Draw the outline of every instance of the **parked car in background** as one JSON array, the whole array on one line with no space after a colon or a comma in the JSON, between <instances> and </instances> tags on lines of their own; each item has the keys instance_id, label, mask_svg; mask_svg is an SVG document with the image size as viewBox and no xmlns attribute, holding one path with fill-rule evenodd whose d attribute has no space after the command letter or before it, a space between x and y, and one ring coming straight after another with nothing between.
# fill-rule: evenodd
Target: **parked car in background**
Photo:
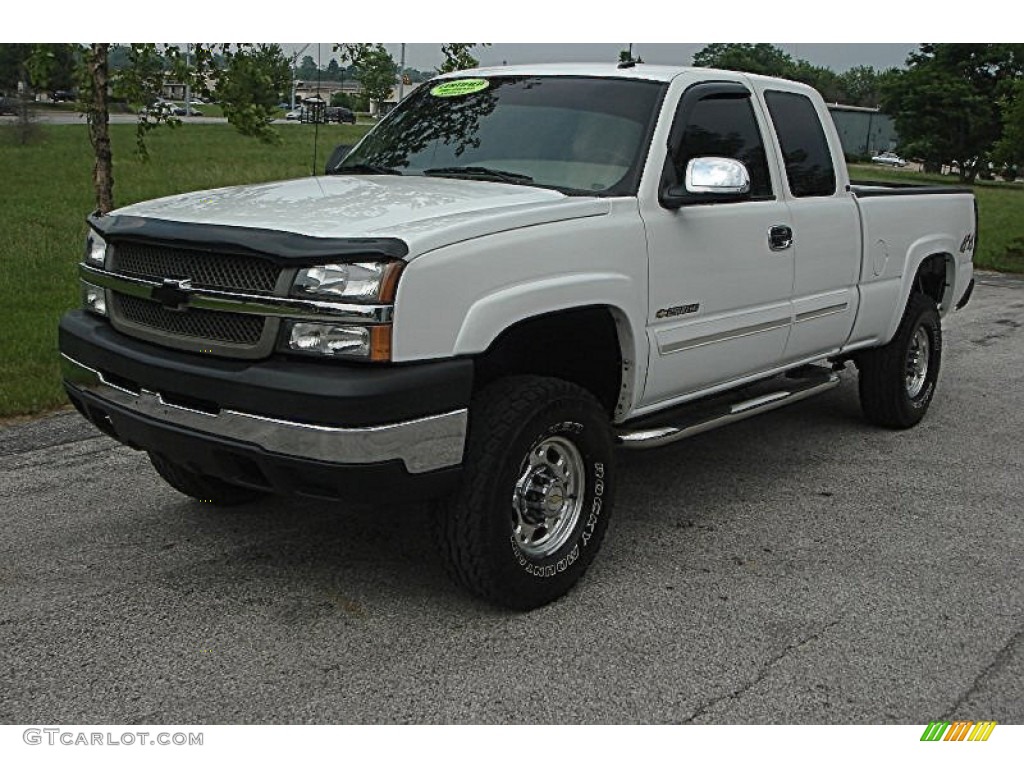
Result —
<instances>
[{"instance_id":1,"label":"parked car in background","mask_svg":"<svg viewBox=\"0 0 1024 768\"><path fill-rule=\"evenodd\" d=\"M295 109L287 112L285 116L285 120L295 121L300 120L302 114L301 109Z\"/></svg>"},{"instance_id":2,"label":"parked car in background","mask_svg":"<svg viewBox=\"0 0 1024 768\"><path fill-rule=\"evenodd\" d=\"M140 114L147 114L157 116L172 116L181 117L190 114L193 116L202 116L202 112L194 106L188 110L183 106L174 102L166 101L158 101L140 110Z\"/></svg>"},{"instance_id":3,"label":"parked car in background","mask_svg":"<svg viewBox=\"0 0 1024 768\"><path fill-rule=\"evenodd\" d=\"M326 122L346 123L355 125L356 121L355 114L349 109L345 107L328 107L326 110Z\"/></svg>"},{"instance_id":4,"label":"parked car in background","mask_svg":"<svg viewBox=\"0 0 1024 768\"><path fill-rule=\"evenodd\" d=\"M0 115L17 115L21 103L16 98L0 96Z\"/></svg>"},{"instance_id":5,"label":"parked car in background","mask_svg":"<svg viewBox=\"0 0 1024 768\"><path fill-rule=\"evenodd\" d=\"M907 161L895 153L887 151L872 157L871 160L874 163L886 165L893 167L904 167L907 165Z\"/></svg>"}]
</instances>

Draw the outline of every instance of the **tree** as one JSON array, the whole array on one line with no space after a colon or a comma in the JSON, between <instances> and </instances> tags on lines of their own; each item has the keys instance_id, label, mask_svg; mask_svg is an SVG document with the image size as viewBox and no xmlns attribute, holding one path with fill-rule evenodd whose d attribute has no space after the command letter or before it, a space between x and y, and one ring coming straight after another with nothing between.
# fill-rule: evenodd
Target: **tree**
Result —
<instances>
[{"instance_id":1,"label":"tree","mask_svg":"<svg viewBox=\"0 0 1024 768\"><path fill-rule=\"evenodd\" d=\"M845 104L856 106L877 107L880 99L880 86L883 75L870 66L856 66L839 75L838 80L839 89L841 94L840 101Z\"/></svg>"},{"instance_id":2,"label":"tree","mask_svg":"<svg viewBox=\"0 0 1024 768\"><path fill-rule=\"evenodd\" d=\"M355 111L355 103L353 99L350 95L340 91L339 91L332 94L330 100L330 106L335 107L344 107Z\"/></svg>"},{"instance_id":3,"label":"tree","mask_svg":"<svg viewBox=\"0 0 1024 768\"><path fill-rule=\"evenodd\" d=\"M397 65L383 44L352 43L350 44L340 44L334 49L342 51L343 58L351 61L357 72L356 78L361 82L363 93L368 99L377 103L379 109L389 99L396 82Z\"/></svg>"},{"instance_id":4,"label":"tree","mask_svg":"<svg viewBox=\"0 0 1024 768\"><path fill-rule=\"evenodd\" d=\"M698 51L693 58L693 66L738 71L777 77L789 77L794 68L795 63L791 56L780 49L767 43L750 44L746 43L713 43Z\"/></svg>"},{"instance_id":5,"label":"tree","mask_svg":"<svg viewBox=\"0 0 1024 768\"><path fill-rule=\"evenodd\" d=\"M488 47L489 43L445 43L440 46L445 59L437 72L444 73L473 68L479 66L479 61L469 53L475 46Z\"/></svg>"},{"instance_id":6,"label":"tree","mask_svg":"<svg viewBox=\"0 0 1024 768\"><path fill-rule=\"evenodd\" d=\"M840 91L839 80L836 74L828 68L814 65L805 60L794 60L789 54L777 47L764 43L753 44L715 43L707 46L693 56L694 66L746 72L788 79L804 83L817 89L827 101L837 101Z\"/></svg>"},{"instance_id":7,"label":"tree","mask_svg":"<svg viewBox=\"0 0 1024 768\"><path fill-rule=\"evenodd\" d=\"M326 69L326 75L328 80L336 81L340 79L341 75L341 68L336 58L332 58L329 63Z\"/></svg>"},{"instance_id":8,"label":"tree","mask_svg":"<svg viewBox=\"0 0 1024 768\"><path fill-rule=\"evenodd\" d=\"M288 90L291 79L289 61L278 44L238 44L233 52L226 44L220 51L224 59L223 67L219 69L213 96L221 102L225 118L243 134L271 143L278 141L280 137L271 126L276 111L280 93Z\"/></svg>"},{"instance_id":9,"label":"tree","mask_svg":"<svg viewBox=\"0 0 1024 768\"><path fill-rule=\"evenodd\" d=\"M769 44L747 44L717 43L706 46L694 56L692 63L696 66L747 72L788 79L809 85L819 91L826 101L861 106L876 107L879 102L881 75L869 66L854 67L839 75L829 68L815 65L806 60L793 58L783 50Z\"/></svg>"},{"instance_id":10,"label":"tree","mask_svg":"<svg viewBox=\"0 0 1024 768\"><path fill-rule=\"evenodd\" d=\"M314 80L317 78L318 68L315 60L310 55L306 55L302 59L301 63L296 70L296 78L302 80Z\"/></svg>"},{"instance_id":11,"label":"tree","mask_svg":"<svg viewBox=\"0 0 1024 768\"><path fill-rule=\"evenodd\" d=\"M1008 166L1018 168L1024 164L1024 80L1018 80L1013 86L1012 91L1005 100L1002 114L1003 120L1003 131L1000 139L996 146L995 160Z\"/></svg>"},{"instance_id":12,"label":"tree","mask_svg":"<svg viewBox=\"0 0 1024 768\"><path fill-rule=\"evenodd\" d=\"M75 86L76 74L83 55L81 45L62 44L0 44L0 91L11 93L17 90L19 83L23 83L30 90L45 88L52 90L70 90Z\"/></svg>"},{"instance_id":13,"label":"tree","mask_svg":"<svg viewBox=\"0 0 1024 768\"><path fill-rule=\"evenodd\" d=\"M90 142L94 152L93 181L98 212L103 215L114 208L113 187L114 183L112 154L109 131L108 88L108 61L109 43L92 43L85 58L85 66L82 79L83 90L88 99L85 103Z\"/></svg>"},{"instance_id":14,"label":"tree","mask_svg":"<svg viewBox=\"0 0 1024 768\"><path fill-rule=\"evenodd\" d=\"M805 60L796 60L785 73L780 76L811 86L817 90L827 102L838 103L841 90L839 77L830 68L814 65Z\"/></svg>"},{"instance_id":15,"label":"tree","mask_svg":"<svg viewBox=\"0 0 1024 768\"><path fill-rule=\"evenodd\" d=\"M930 167L956 163L962 180L973 183L979 172L988 165L989 159L1003 132L1003 110L1013 102L1015 83L1024 69L1024 44L924 44L908 58L908 68L884 79L882 90L882 106L894 119L904 154L919 157Z\"/></svg>"},{"instance_id":16,"label":"tree","mask_svg":"<svg viewBox=\"0 0 1024 768\"><path fill-rule=\"evenodd\" d=\"M150 43L136 43L115 47L108 43L92 43L85 50L76 72L79 83L79 101L86 116L94 157L93 180L97 209L103 215L114 208L113 156L109 131L109 100L112 95L140 108L136 125L136 151L143 158L147 157L145 138L149 131L163 124L178 125L180 121L165 111L148 109L168 79L189 84L194 93L211 96L211 80L229 122L242 133L266 141L280 140L270 124L279 92L287 88L290 81L289 64L278 45L228 44L194 44L189 58L176 46L160 46ZM38 46L29 59L36 79L44 78L48 57L44 46ZM113 72L110 63L114 50L122 66Z\"/></svg>"}]
</instances>

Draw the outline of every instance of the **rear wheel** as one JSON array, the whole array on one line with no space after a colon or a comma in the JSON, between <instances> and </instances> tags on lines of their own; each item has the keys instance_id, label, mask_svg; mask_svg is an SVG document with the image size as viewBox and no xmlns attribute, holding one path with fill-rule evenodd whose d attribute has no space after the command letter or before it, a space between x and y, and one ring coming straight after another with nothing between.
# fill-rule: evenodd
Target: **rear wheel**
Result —
<instances>
[{"instance_id":1,"label":"rear wheel","mask_svg":"<svg viewBox=\"0 0 1024 768\"><path fill-rule=\"evenodd\" d=\"M434 505L434 527L442 554L452 578L472 592L498 605L525 610L543 605L568 592L596 557L611 511L612 467L613 450L608 418L596 400L581 387L556 379L533 376L517 376L495 382L474 398L462 485L455 496Z\"/></svg>"},{"instance_id":2,"label":"rear wheel","mask_svg":"<svg viewBox=\"0 0 1024 768\"><path fill-rule=\"evenodd\" d=\"M924 416L934 395L941 361L942 345L941 321L934 300L920 292L910 296L906 310L894 337L887 345L863 352L858 359L860 401L865 418L872 423L890 428L903 429L916 425Z\"/></svg>"},{"instance_id":3,"label":"rear wheel","mask_svg":"<svg viewBox=\"0 0 1024 768\"><path fill-rule=\"evenodd\" d=\"M149 453L149 457L154 468L167 483L183 494L199 501L225 507L239 505L255 501L268 495L264 492L229 483L225 481L194 472L155 453Z\"/></svg>"}]
</instances>

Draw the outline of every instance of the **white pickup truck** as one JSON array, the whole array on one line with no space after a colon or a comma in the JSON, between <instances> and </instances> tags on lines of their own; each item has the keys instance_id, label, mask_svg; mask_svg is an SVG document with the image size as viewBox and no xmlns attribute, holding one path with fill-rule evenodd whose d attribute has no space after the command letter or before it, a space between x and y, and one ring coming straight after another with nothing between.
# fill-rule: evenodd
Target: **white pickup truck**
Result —
<instances>
[{"instance_id":1,"label":"white pickup truck","mask_svg":"<svg viewBox=\"0 0 1024 768\"><path fill-rule=\"evenodd\" d=\"M923 418L935 391L942 350L941 317L968 302L978 220L972 194L962 189L850 185L836 132L820 95L801 84L733 72L628 64L511 67L450 74L419 87L355 146L336 153L324 176L166 197L93 217L80 275L84 308L64 315L59 329L63 374L71 402L106 434L148 453L159 474L184 494L215 504L243 503L272 492L380 502L397 497L433 498L433 528L452 576L475 594L499 604L527 610L564 595L593 561L608 523L615 487L615 450L658 446L826 391L849 360L857 364L863 413L870 422L907 429Z\"/></svg>"}]
</instances>

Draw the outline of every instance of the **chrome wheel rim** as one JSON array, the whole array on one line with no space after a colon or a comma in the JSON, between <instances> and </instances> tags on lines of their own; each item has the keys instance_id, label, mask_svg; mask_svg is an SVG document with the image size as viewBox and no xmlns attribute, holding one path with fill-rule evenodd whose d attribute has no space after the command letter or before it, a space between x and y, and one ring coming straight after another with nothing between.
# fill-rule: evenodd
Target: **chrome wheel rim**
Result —
<instances>
[{"instance_id":1,"label":"chrome wheel rim","mask_svg":"<svg viewBox=\"0 0 1024 768\"><path fill-rule=\"evenodd\" d=\"M513 537L521 552L534 558L543 558L556 552L570 537L580 517L585 486L585 469L581 453L571 441L556 435L537 441L523 460L513 494L512 505Z\"/></svg>"},{"instance_id":2,"label":"chrome wheel rim","mask_svg":"<svg viewBox=\"0 0 1024 768\"><path fill-rule=\"evenodd\" d=\"M918 328L914 335L908 352L906 364L906 388L908 396L913 399L919 396L924 389L930 360L930 339L927 331L923 326Z\"/></svg>"}]
</instances>

